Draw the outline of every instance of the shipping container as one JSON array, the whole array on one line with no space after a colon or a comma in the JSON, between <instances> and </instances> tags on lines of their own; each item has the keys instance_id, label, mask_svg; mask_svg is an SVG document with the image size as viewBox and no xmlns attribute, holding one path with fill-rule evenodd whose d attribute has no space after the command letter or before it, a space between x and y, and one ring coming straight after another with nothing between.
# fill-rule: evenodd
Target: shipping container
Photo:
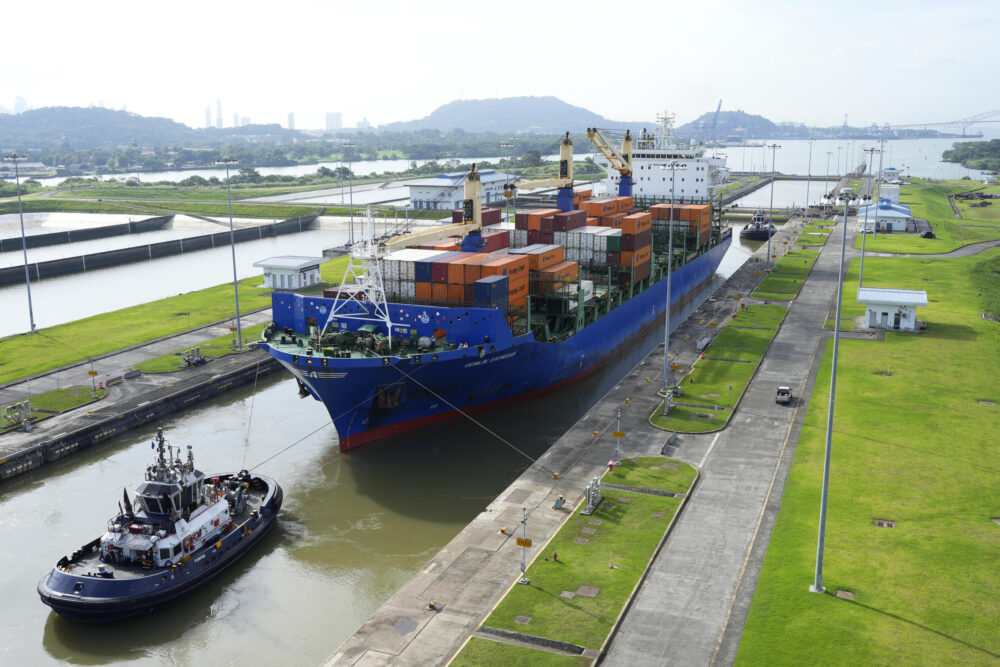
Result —
<instances>
[{"instance_id":1,"label":"shipping container","mask_svg":"<svg viewBox=\"0 0 1000 667\"><path fill-rule=\"evenodd\" d=\"M564 261L532 273L534 280L530 290L534 294L546 294L554 292L562 288L565 283L575 283L579 276L579 266L577 262L569 261Z\"/></svg>"},{"instance_id":2,"label":"shipping container","mask_svg":"<svg viewBox=\"0 0 1000 667\"><path fill-rule=\"evenodd\" d=\"M605 227L618 228L622 228L625 213L610 213L602 216L600 224Z\"/></svg>"},{"instance_id":3,"label":"shipping container","mask_svg":"<svg viewBox=\"0 0 1000 667\"><path fill-rule=\"evenodd\" d=\"M633 251L621 251L621 262L622 266L629 266L634 263L636 265L644 263L649 261L651 257L651 248L649 246Z\"/></svg>"},{"instance_id":4,"label":"shipping container","mask_svg":"<svg viewBox=\"0 0 1000 667\"><path fill-rule=\"evenodd\" d=\"M528 212L528 230L541 230L541 218L549 217L561 212L559 209L538 209Z\"/></svg>"},{"instance_id":5,"label":"shipping container","mask_svg":"<svg viewBox=\"0 0 1000 667\"><path fill-rule=\"evenodd\" d=\"M516 212L515 215L515 220L514 224L516 229L521 230L528 230L528 213L524 212Z\"/></svg>"},{"instance_id":6,"label":"shipping container","mask_svg":"<svg viewBox=\"0 0 1000 667\"><path fill-rule=\"evenodd\" d=\"M414 268L414 277L416 281L433 282L433 266L435 261L443 259L455 253L441 252L437 250L434 254L416 262Z\"/></svg>"},{"instance_id":7,"label":"shipping container","mask_svg":"<svg viewBox=\"0 0 1000 667\"><path fill-rule=\"evenodd\" d=\"M494 225L500 223L502 219L502 212L500 209L492 208L482 209L481 214L482 223L484 226L489 225Z\"/></svg>"},{"instance_id":8,"label":"shipping container","mask_svg":"<svg viewBox=\"0 0 1000 667\"><path fill-rule=\"evenodd\" d=\"M622 234L620 248L623 251L634 251L640 248L651 245L652 235L652 231L648 229L637 234Z\"/></svg>"},{"instance_id":9,"label":"shipping container","mask_svg":"<svg viewBox=\"0 0 1000 667\"><path fill-rule=\"evenodd\" d=\"M435 282L431 284L432 290L430 303L437 305L446 305L448 296L448 285L444 283Z\"/></svg>"},{"instance_id":10,"label":"shipping container","mask_svg":"<svg viewBox=\"0 0 1000 667\"><path fill-rule=\"evenodd\" d=\"M616 198L617 208L618 211L623 212L627 211L633 208L634 200L632 196L621 196Z\"/></svg>"},{"instance_id":11,"label":"shipping container","mask_svg":"<svg viewBox=\"0 0 1000 667\"><path fill-rule=\"evenodd\" d=\"M652 223L652 217L650 213L639 213L624 216L623 220L622 229L623 234L635 234L646 231L651 229Z\"/></svg>"},{"instance_id":12,"label":"shipping container","mask_svg":"<svg viewBox=\"0 0 1000 667\"><path fill-rule=\"evenodd\" d=\"M498 230L496 231L482 232L482 236L484 243L484 252L493 252L510 246L510 232L507 230Z\"/></svg>"},{"instance_id":13,"label":"shipping container","mask_svg":"<svg viewBox=\"0 0 1000 667\"><path fill-rule=\"evenodd\" d=\"M539 270L547 267L564 260L565 249L561 246L550 244L549 245L531 246L519 250L527 257L530 270Z\"/></svg>"},{"instance_id":14,"label":"shipping container","mask_svg":"<svg viewBox=\"0 0 1000 667\"><path fill-rule=\"evenodd\" d=\"M528 277L526 274L524 277L509 282L509 287L508 292L509 302L515 302L518 300L527 296L529 287L529 282Z\"/></svg>"},{"instance_id":15,"label":"shipping container","mask_svg":"<svg viewBox=\"0 0 1000 667\"><path fill-rule=\"evenodd\" d=\"M529 262L527 257L523 255L513 255L502 256L482 266L481 274L484 277L491 275L506 275L510 281L526 278L529 270Z\"/></svg>"},{"instance_id":16,"label":"shipping container","mask_svg":"<svg viewBox=\"0 0 1000 667\"><path fill-rule=\"evenodd\" d=\"M463 258L471 255L472 253L453 252L444 257L435 258L432 265L431 281L435 283L448 283L450 278L449 273L449 264Z\"/></svg>"}]
</instances>

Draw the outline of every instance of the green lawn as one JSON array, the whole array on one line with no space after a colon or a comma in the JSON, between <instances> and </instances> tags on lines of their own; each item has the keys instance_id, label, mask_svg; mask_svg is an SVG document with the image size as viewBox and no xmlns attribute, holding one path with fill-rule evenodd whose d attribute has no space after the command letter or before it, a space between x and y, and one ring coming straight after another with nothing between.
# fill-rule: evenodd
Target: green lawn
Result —
<instances>
[{"instance_id":1,"label":"green lawn","mask_svg":"<svg viewBox=\"0 0 1000 667\"><path fill-rule=\"evenodd\" d=\"M582 667L592 664L592 660L585 658L560 655L545 651L476 637L472 637L459 654L448 664L452 667L506 667L510 666L553 667Z\"/></svg>"},{"instance_id":2,"label":"green lawn","mask_svg":"<svg viewBox=\"0 0 1000 667\"><path fill-rule=\"evenodd\" d=\"M232 284L223 284L39 330L36 334L21 334L0 338L0 383L6 382L174 333L234 316L233 289ZM245 312L270 305L270 291L258 287L262 277L256 276L239 281L241 311ZM346 256L321 264L321 275L327 282L340 281L348 260Z\"/></svg>"},{"instance_id":3,"label":"green lawn","mask_svg":"<svg viewBox=\"0 0 1000 667\"><path fill-rule=\"evenodd\" d=\"M185 368L182 356L183 352L195 347L199 348L200 354L210 359L217 358L235 353L232 343L236 336L235 332L196 345L187 347L172 353L150 359L135 365L134 368L145 373L160 373L177 371ZM243 328L242 333L244 348L250 343L258 340L266 324L261 324Z\"/></svg>"},{"instance_id":4,"label":"green lawn","mask_svg":"<svg viewBox=\"0 0 1000 667\"><path fill-rule=\"evenodd\" d=\"M605 489L603 501L591 517L573 513L546 546L527 570L531 584L514 586L486 620L484 625L568 642L595 649L602 646L680 504L681 499ZM644 486L667 487L686 494L696 473L688 464L666 458L650 457L626 464L637 468L630 476L604 475L607 482L622 483L622 479L642 480ZM576 592L583 585L600 589L593 597L578 595L568 598L561 595L564 591ZM675 464L677 468L662 468L656 472L648 469L657 462ZM458 657L471 661L454 664L475 664L473 656L463 651ZM515 623L516 616L530 616L529 623ZM585 536L587 543L579 544L574 539Z\"/></svg>"},{"instance_id":5,"label":"green lawn","mask_svg":"<svg viewBox=\"0 0 1000 667\"><path fill-rule=\"evenodd\" d=\"M935 182L913 179L913 185L901 186L900 203L910 206L914 217L928 219L937 238L925 240L914 233L880 233L876 236L868 235L865 241L865 251L918 254L946 253L964 245L1000 238L1000 227L988 219L982 219L984 209L965 209L978 212L969 214L976 217L958 220L948 200L949 195L973 189L975 184L965 181L947 181ZM859 234L854 245L860 249L862 238ZM985 228L981 225L992 225L992 228Z\"/></svg>"},{"instance_id":6,"label":"green lawn","mask_svg":"<svg viewBox=\"0 0 1000 667\"><path fill-rule=\"evenodd\" d=\"M789 300L795 297L819 254L818 250L800 249L791 249L776 262L770 273L766 275L751 296L758 299L767 300Z\"/></svg>"},{"instance_id":7,"label":"green lawn","mask_svg":"<svg viewBox=\"0 0 1000 667\"><path fill-rule=\"evenodd\" d=\"M796 245L816 247L825 245L832 230L832 224L825 220L826 224L815 222L803 229L795 243Z\"/></svg>"},{"instance_id":8,"label":"green lawn","mask_svg":"<svg viewBox=\"0 0 1000 667\"><path fill-rule=\"evenodd\" d=\"M697 360L690 373L679 382L684 394L675 398L674 402L694 404L702 407L675 405L667 417L662 417L662 403L650 417L650 422L657 427L676 432L705 432L721 428L726 424L732 408L744 391L787 311L786 307L770 304L754 304L739 312L737 317L731 319L704 351L706 358Z\"/></svg>"},{"instance_id":9,"label":"green lawn","mask_svg":"<svg viewBox=\"0 0 1000 667\"><path fill-rule=\"evenodd\" d=\"M86 200L63 200L51 198L24 198L23 203L23 213L50 212L110 213L120 213L138 215L146 214L153 216L158 214L143 209L114 203ZM16 199L0 202L0 214L18 214L18 204Z\"/></svg>"},{"instance_id":10,"label":"green lawn","mask_svg":"<svg viewBox=\"0 0 1000 667\"><path fill-rule=\"evenodd\" d=\"M980 401L1000 402L1000 330L995 322L980 319L976 264L1000 259L1000 249L981 257L935 260L872 257L865 262L866 285L926 289L930 303L916 314L929 324L923 334L887 333L885 341L841 340L828 508L824 579L827 596L807 592L813 579L832 348L828 343L741 643L738 664L996 664L1000 659L1000 634L996 631L1000 600L996 574L1000 556L999 527L989 519L1000 515L996 488L1000 408ZM861 313L854 301L855 283L847 282L844 311ZM896 521L895 529L874 526L875 518ZM833 596L839 588L854 593L853 601Z\"/></svg>"},{"instance_id":11,"label":"green lawn","mask_svg":"<svg viewBox=\"0 0 1000 667\"><path fill-rule=\"evenodd\" d=\"M697 471L691 466L667 460L659 456L624 458L620 466L616 466L614 472L605 474L603 481L609 483L641 488L662 490L677 493L685 493L693 482Z\"/></svg>"},{"instance_id":12,"label":"green lawn","mask_svg":"<svg viewBox=\"0 0 1000 667\"><path fill-rule=\"evenodd\" d=\"M41 410L62 412L94 402L104 397L107 392L103 389L97 389L97 399L92 397L93 391L92 387L68 387L38 394L31 396L30 400L32 411L31 422L36 423L53 415L46 412L35 412ZM0 429L0 433L22 428L20 425L13 425Z\"/></svg>"}]
</instances>

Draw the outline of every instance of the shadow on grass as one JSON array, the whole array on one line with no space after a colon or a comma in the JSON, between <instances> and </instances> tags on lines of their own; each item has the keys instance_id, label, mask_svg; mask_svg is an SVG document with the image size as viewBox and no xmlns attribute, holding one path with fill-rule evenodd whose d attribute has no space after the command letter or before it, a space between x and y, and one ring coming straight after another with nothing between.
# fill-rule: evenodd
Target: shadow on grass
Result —
<instances>
[{"instance_id":1,"label":"shadow on grass","mask_svg":"<svg viewBox=\"0 0 1000 667\"><path fill-rule=\"evenodd\" d=\"M939 323L928 323L925 331L923 335L937 339L954 340L971 341L977 339L979 335L972 327L965 325L955 325Z\"/></svg>"},{"instance_id":2,"label":"shadow on grass","mask_svg":"<svg viewBox=\"0 0 1000 667\"><path fill-rule=\"evenodd\" d=\"M837 599L849 604L857 606L893 619L939 636L945 639L990 656L1000 659L1000 654L979 646L973 644L948 634L890 612L879 609L854 600ZM827 594L836 597L834 593L827 591Z\"/></svg>"}]
</instances>

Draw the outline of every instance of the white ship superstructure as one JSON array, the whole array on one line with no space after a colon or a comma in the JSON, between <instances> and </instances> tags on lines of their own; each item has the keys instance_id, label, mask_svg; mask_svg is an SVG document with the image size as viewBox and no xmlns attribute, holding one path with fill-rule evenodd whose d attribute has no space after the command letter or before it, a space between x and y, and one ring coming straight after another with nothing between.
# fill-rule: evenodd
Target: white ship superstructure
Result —
<instances>
[{"instance_id":1,"label":"white ship superstructure","mask_svg":"<svg viewBox=\"0 0 1000 667\"><path fill-rule=\"evenodd\" d=\"M634 141L632 151L633 196L670 200L673 194L678 201L697 203L711 200L716 189L728 180L728 172L725 155L706 156L704 147L695 145L685 147L678 145L673 135L673 114L664 113L657 116L658 126L656 133L648 133L644 128ZM598 153L595 160L607 173L607 192L618 192L619 175L604 156ZM675 161L683 165L671 170L668 165ZM672 181L672 176L676 178L676 185Z\"/></svg>"}]
</instances>

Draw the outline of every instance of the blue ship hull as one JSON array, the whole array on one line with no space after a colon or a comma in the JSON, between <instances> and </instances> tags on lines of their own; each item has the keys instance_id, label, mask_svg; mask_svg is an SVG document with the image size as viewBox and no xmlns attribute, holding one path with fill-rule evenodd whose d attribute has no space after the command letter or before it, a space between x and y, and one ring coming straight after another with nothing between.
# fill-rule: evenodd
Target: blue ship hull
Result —
<instances>
[{"instance_id":1,"label":"blue ship hull","mask_svg":"<svg viewBox=\"0 0 1000 667\"><path fill-rule=\"evenodd\" d=\"M260 344L300 381L309 394L324 403L338 432L341 450L348 450L374 440L439 421L521 400L558 388L586 376L629 341L664 317L668 280L664 278L560 342L538 342L531 333L514 337L499 311L489 309L390 304L393 322L405 324L393 333L404 336L415 330L421 336L432 336L435 329L448 328L448 339L465 340L469 347L434 354L341 359L306 355L305 346L298 355L266 343ZM729 234L717 245L672 273L672 312L681 312L703 287L710 283L733 238ZM305 333L310 322L324 323L335 300L276 292L272 296L275 327Z\"/></svg>"}]
</instances>

